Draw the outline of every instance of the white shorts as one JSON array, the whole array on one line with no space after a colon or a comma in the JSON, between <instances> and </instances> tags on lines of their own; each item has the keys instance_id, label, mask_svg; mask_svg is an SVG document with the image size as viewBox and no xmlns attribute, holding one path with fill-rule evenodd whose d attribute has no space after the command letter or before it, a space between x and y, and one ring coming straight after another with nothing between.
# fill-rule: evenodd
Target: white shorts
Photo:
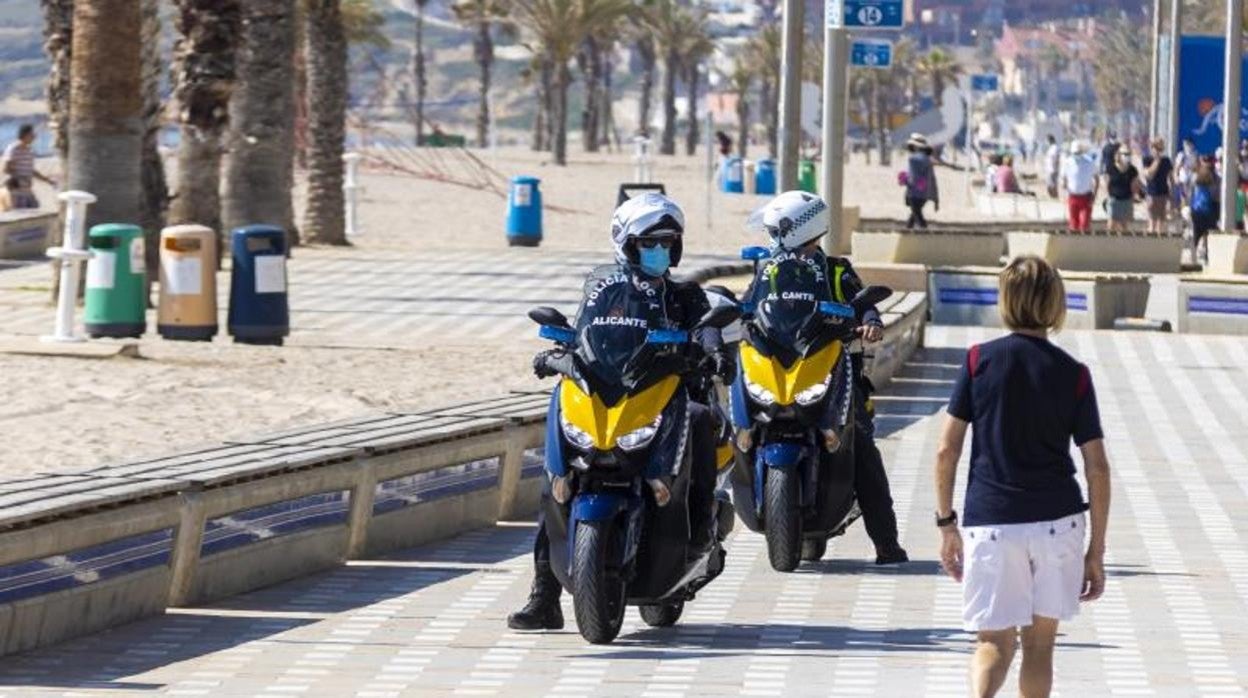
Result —
<instances>
[{"instance_id":1,"label":"white shorts","mask_svg":"<svg viewBox=\"0 0 1248 698\"><path fill-rule=\"evenodd\" d=\"M1084 576L1084 558L1085 516L1081 513L1052 521L1031 523L965 527L962 532L964 544L963 612L964 628L970 632L1000 630L1031 625L1033 615L1067 621L1078 614Z\"/></svg>"}]
</instances>

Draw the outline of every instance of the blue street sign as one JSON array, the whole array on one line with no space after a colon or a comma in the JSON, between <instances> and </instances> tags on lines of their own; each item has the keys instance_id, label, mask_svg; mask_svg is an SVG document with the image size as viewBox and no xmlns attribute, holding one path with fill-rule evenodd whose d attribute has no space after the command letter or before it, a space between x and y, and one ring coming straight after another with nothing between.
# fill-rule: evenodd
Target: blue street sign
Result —
<instances>
[{"instance_id":1,"label":"blue street sign","mask_svg":"<svg viewBox=\"0 0 1248 698\"><path fill-rule=\"evenodd\" d=\"M889 41L873 39L854 39L851 43L850 62L852 66L857 66L875 68L888 68L891 64L893 44Z\"/></svg>"},{"instance_id":2,"label":"blue street sign","mask_svg":"<svg viewBox=\"0 0 1248 698\"><path fill-rule=\"evenodd\" d=\"M903 7L903 0L843 0L843 26L862 29L900 29L904 26Z\"/></svg>"},{"instance_id":3,"label":"blue street sign","mask_svg":"<svg viewBox=\"0 0 1248 698\"><path fill-rule=\"evenodd\" d=\"M999 79L997 74L977 74L971 76L971 87L973 91L980 92L995 92L999 90Z\"/></svg>"}]
</instances>

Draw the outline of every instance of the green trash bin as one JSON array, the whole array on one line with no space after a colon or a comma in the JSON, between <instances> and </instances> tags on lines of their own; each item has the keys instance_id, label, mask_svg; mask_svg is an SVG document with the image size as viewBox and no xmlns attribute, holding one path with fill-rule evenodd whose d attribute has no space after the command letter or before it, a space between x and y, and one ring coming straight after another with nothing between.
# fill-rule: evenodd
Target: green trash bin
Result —
<instances>
[{"instance_id":1,"label":"green trash bin","mask_svg":"<svg viewBox=\"0 0 1248 698\"><path fill-rule=\"evenodd\" d=\"M799 181L798 183L800 190L817 195L817 184L815 163L810 160L801 160L799 164Z\"/></svg>"},{"instance_id":2,"label":"green trash bin","mask_svg":"<svg viewBox=\"0 0 1248 698\"><path fill-rule=\"evenodd\" d=\"M84 325L89 337L140 337L146 329L146 296L144 242L142 230L138 226L112 223L93 226L88 234L88 246L92 255L87 265L84 305Z\"/></svg>"}]
</instances>

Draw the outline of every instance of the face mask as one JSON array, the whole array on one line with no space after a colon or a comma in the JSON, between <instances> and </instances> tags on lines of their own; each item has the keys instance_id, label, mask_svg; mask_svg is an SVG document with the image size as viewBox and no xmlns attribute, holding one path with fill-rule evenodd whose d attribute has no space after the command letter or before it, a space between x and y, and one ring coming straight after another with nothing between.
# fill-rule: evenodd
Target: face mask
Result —
<instances>
[{"instance_id":1,"label":"face mask","mask_svg":"<svg viewBox=\"0 0 1248 698\"><path fill-rule=\"evenodd\" d=\"M653 277L659 277L665 275L671 264L670 249L657 245L651 248L639 247L639 260L641 270L646 274Z\"/></svg>"}]
</instances>

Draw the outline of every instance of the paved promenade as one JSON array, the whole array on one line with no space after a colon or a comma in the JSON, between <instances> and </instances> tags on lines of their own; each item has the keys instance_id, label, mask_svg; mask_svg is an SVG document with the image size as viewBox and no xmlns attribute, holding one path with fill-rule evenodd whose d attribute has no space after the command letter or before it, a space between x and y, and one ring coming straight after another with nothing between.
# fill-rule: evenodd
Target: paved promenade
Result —
<instances>
[{"instance_id":1,"label":"paved promenade","mask_svg":"<svg viewBox=\"0 0 1248 698\"><path fill-rule=\"evenodd\" d=\"M568 630L550 635L508 632L503 621L528 592L531 523L484 530L385 559L360 561L327 573L200 608L187 609L42 651L0 660L0 696L69 695L292 696L726 696L963 696L970 637L959 630L960 587L938 574L930 470L940 411L966 344L991 336L985 329L929 328L928 343L880 400L882 438L904 540L915 563L884 571L867 563L870 547L860 525L831 546L827 560L784 576L769 569L762 537L739 531L731 541L727 572L691 603L675 629L649 630L632 611L616 644L590 647L576 634L567 597ZM1057 654L1057 692L1064 696L1227 696L1248 694L1248 343L1228 338L1070 332L1058 340L1091 365L1099 394L1115 477L1106 596L1065 628Z\"/></svg>"}]
</instances>

